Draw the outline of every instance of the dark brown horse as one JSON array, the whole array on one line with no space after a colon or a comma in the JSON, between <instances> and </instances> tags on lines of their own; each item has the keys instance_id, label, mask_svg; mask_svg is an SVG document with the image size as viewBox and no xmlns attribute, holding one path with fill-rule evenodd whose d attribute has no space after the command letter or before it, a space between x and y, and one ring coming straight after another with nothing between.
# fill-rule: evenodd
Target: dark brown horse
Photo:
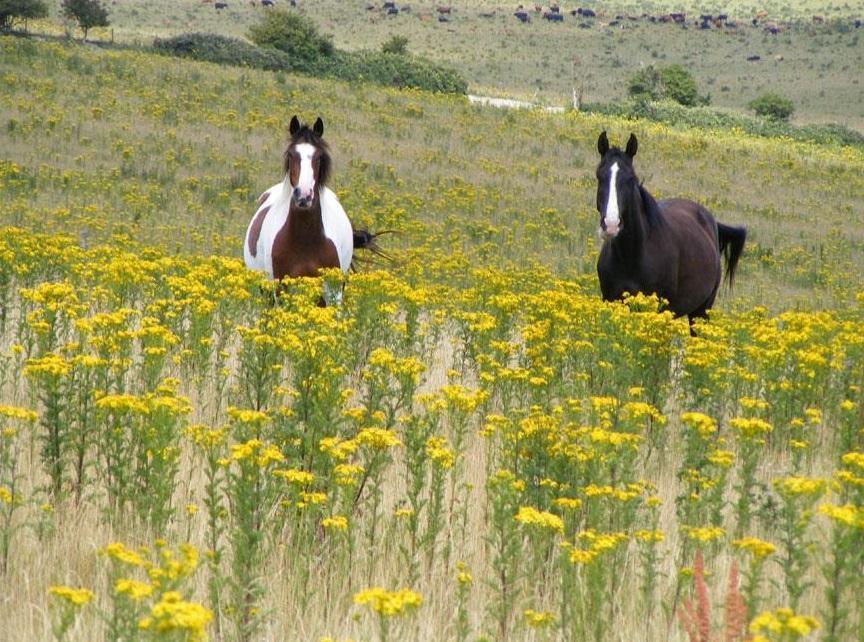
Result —
<instances>
[{"instance_id":1,"label":"dark brown horse","mask_svg":"<svg viewBox=\"0 0 864 642\"><path fill-rule=\"evenodd\" d=\"M601 159L597 172L598 185L597 208L600 213L600 231L604 240L597 265L602 295L606 301L620 299L626 294L655 294L668 302L668 308L677 316L687 316L691 325L696 317L706 317L714 302L721 280L720 255L726 258L726 279L731 286L746 237L746 228L720 224L704 207L693 201L678 198L656 201L640 183L633 169L633 161L638 145L635 135L631 134L625 150L610 146L605 130L598 139L598 149Z\"/></svg>"}]
</instances>

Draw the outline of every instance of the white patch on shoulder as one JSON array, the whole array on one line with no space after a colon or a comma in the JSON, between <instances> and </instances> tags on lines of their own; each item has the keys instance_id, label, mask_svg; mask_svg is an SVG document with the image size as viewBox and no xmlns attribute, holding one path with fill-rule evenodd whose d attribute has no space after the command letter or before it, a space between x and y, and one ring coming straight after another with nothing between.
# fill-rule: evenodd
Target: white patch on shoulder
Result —
<instances>
[{"instance_id":1,"label":"white patch on shoulder","mask_svg":"<svg viewBox=\"0 0 864 642\"><path fill-rule=\"evenodd\" d=\"M616 181L618 172L620 168L616 161L611 167L609 181L608 198L604 216L604 221L607 233L614 236L619 231L620 223L620 212L619 208Z\"/></svg>"},{"instance_id":2,"label":"white patch on shoulder","mask_svg":"<svg viewBox=\"0 0 864 642\"><path fill-rule=\"evenodd\" d=\"M325 186L321 186L319 191L320 195L322 222L325 236L333 242L336 248L342 271L347 274L349 270L353 254L353 227L349 219L334 192Z\"/></svg>"}]
</instances>

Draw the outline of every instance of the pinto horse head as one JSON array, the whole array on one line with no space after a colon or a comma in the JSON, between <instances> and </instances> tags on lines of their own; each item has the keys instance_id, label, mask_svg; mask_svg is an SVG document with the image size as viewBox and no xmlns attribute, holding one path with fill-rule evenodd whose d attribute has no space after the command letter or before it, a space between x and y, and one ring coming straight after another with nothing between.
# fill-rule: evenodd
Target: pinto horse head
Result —
<instances>
[{"instance_id":1,"label":"pinto horse head","mask_svg":"<svg viewBox=\"0 0 864 642\"><path fill-rule=\"evenodd\" d=\"M291 120L289 127L290 141L284 155L284 172L292 188L291 195L292 206L306 210L311 209L318 198L319 187L325 184L329 176L331 165L328 145L323 141L323 121L319 116L312 127L301 123L296 115Z\"/></svg>"},{"instance_id":2,"label":"pinto horse head","mask_svg":"<svg viewBox=\"0 0 864 642\"><path fill-rule=\"evenodd\" d=\"M632 132L623 153L618 147L610 146L606 132L602 131L598 139L598 150L601 160L596 173L598 181L597 200L597 208L600 215L600 233L603 238L611 238L617 236L626 223L622 218L628 198L638 186L638 180L633 168L633 159L637 153L638 141Z\"/></svg>"}]
</instances>

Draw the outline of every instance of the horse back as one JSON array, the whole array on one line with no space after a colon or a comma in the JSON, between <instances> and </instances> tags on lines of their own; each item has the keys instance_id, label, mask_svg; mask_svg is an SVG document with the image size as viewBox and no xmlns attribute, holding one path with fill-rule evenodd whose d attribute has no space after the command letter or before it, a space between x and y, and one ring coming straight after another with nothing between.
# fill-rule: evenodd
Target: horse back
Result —
<instances>
[{"instance_id":1,"label":"horse back","mask_svg":"<svg viewBox=\"0 0 864 642\"><path fill-rule=\"evenodd\" d=\"M658 205L661 211L669 233L673 236L683 250L690 248L701 253L715 254L719 261L717 222L713 215L701 205L691 200L676 198L658 201Z\"/></svg>"}]
</instances>

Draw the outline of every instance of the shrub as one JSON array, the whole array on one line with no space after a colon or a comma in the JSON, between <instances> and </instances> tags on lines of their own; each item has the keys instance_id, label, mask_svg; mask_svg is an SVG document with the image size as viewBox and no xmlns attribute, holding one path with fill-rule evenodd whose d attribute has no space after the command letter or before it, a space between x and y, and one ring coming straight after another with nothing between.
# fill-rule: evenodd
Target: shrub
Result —
<instances>
[{"instance_id":1,"label":"shrub","mask_svg":"<svg viewBox=\"0 0 864 642\"><path fill-rule=\"evenodd\" d=\"M333 44L329 37L321 34L315 24L309 19L300 15L281 10L267 12L262 22L251 27L248 34L249 38L256 44L262 47L270 47L280 50L301 61L311 61L332 55L334 51Z\"/></svg>"},{"instance_id":2,"label":"shrub","mask_svg":"<svg viewBox=\"0 0 864 642\"><path fill-rule=\"evenodd\" d=\"M675 64L658 68L649 66L633 74L628 81L628 91L629 95L639 98L651 100L669 99L686 106L693 106L709 103L709 98L699 96L696 82L692 75L680 65Z\"/></svg>"},{"instance_id":3,"label":"shrub","mask_svg":"<svg viewBox=\"0 0 864 642\"><path fill-rule=\"evenodd\" d=\"M775 121L788 121L794 111L794 103L789 99L774 93L765 93L748 103L748 107L755 112L757 116L763 117Z\"/></svg>"},{"instance_id":4,"label":"shrub","mask_svg":"<svg viewBox=\"0 0 864 642\"><path fill-rule=\"evenodd\" d=\"M381 50L385 53L403 55L407 54L408 37L398 35L394 35L383 44Z\"/></svg>"},{"instance_id":5,"label":"shrub","mask_svg":"<svg viewBox=\"0 0 864 642\"><path fill-rule=\"evenodd\" d=\"M213 34L199 33L189 33L165 39L156 39L153 46L156 51L168 55L190 58L214 63L256 68L273 71L292 71L291 57L277 49L257 47L242 40Z\"/></svg>"},{"instance_id":6,"label":"shrub","mask_svg":"<svg viewBox=\"0 0 864 642\"><path fill-rule=\"evenodd\" d=\"M359 80L397 87L407 87L439 92L463 94L467 92L467 83L456 71L416 56L371 51L349 52L334 50L330 55L305 58L294 56L272 47L257 47L241 40L212 34L192 33L165 39L155 39L154 44L155 51L168 55L191 58L215 63L251 67L273 71L285 71L320 77L354 81Z\"/></svg>"},{"instance_id":7,"label":"shrub","mask_svg":"<svg viewBox=\"0 0 864 642\"><path fill-rule=\"evenodd\" d=\"M6 30L10 29L16 19L20 19L25 20L46 17L48 14L48 7L44 0L0 0L0 30Z\"/></svg>"},{"instance_id":8,"label":"shrub","mask_svg":"<svg viewBox=\"0 0 864 642\"><path fill-rule=\"evenodd\" d=\"M70 19L76 20L83 32L84 41L86 40L88 32L92 27L103 27L109 25L108 14L107 9L102 5L100 0L62 0L62 7L64 16Z\"/></svg>"}]
</instances>

